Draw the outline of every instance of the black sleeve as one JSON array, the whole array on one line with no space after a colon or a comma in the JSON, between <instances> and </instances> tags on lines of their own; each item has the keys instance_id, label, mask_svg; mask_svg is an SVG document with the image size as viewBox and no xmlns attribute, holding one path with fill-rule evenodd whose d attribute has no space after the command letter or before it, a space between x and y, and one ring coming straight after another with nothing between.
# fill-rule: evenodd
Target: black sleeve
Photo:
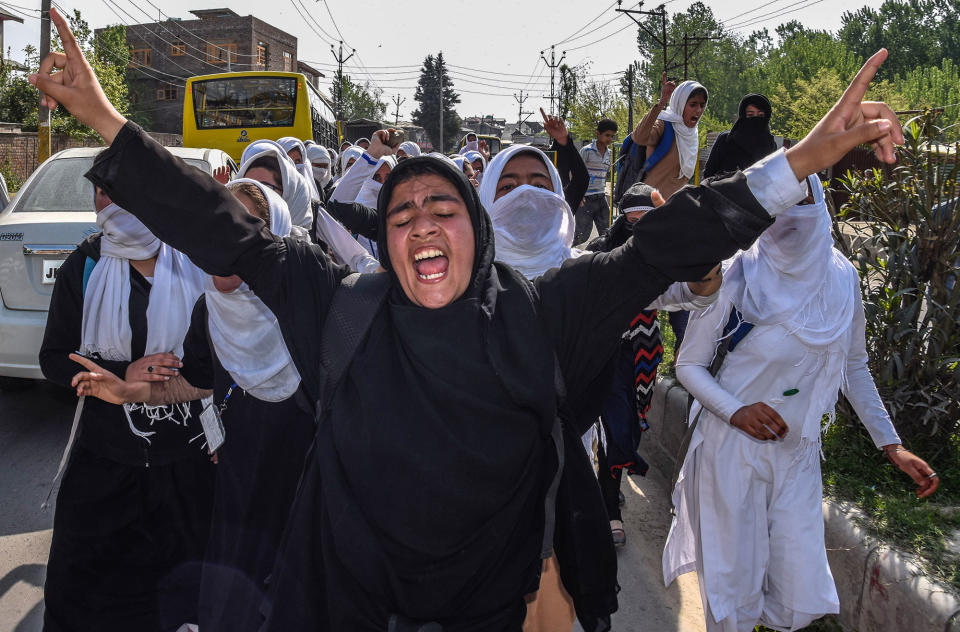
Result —
<instances>
[{"instance_id":1,"label":"black sleeve","mask_svg":"<svg viewBox=\"0 0 960 632\"><path fill-rule=\"evenodd\" d=\"M81 336L83 312L83 297L82 292L83 272L87 255L83 250L78 248L64 262L58 272L51 299L44 336L39 354L39 363L44 376L53 383L70 388L70 382L75 374L86 369L68 358L68 354L77 352L81 345ZM96 359L97 363L105 369L123 378L130 363L126 361L111 361Z\"/></svg>"},{"instance_id":2,"label":"black sleeve","mask_svg":"<svg viewBox=\"0 0 960 632\"><path fill-rule=\"evenodd\" d=\"M716 138L706 164L704 168L702 178L708 178L713 176L721 171L721 156L724 150L726 144L728 132L722 132Z\"/></svg>"},{"instance_id":3,"label":"black sleeve","mask_svg":"<svg viewBox=\"0 0 960 632\"><path fill-rule=\"evenodd\" d=\"M554 140L553 147L557 152L558 170L562 173L571 173L571 179L564 192L564 196L574 213L579 206L589 185L589 173L579 152L576 148L572 138L568 137L567 144L561 145Z\"/></svg>"},{"instance_id":4,"label":"black sleeve","mask_svg":"<svg viewBox=\"0 0 960 632\"><path fill-rule=\"evenodd\" d=\"M671 197L665 205L648 213L633 226L633 235L625 244L609 252L585 255L565 262L561 268L550 271L535 281L540 295L541 313L554 345L572 400L586 396L578 391L588 386L616 350L619 338L633 317L667 289L672 282L698 280L719 262L731 257L738 249L748 247L773 220L753 196L741 172L732 177L711 181L697 187L685 187Z\"/></svg>"},{"instance_id":5,"label":"black sleeve","mask_svg":"<svg viewBox=\"0 0 960 632\"><path fill-rule=\"evenodd\" d=\"M318 334L333 294L342 279L350 272L348 268L333 264L319 246L274 236L261 220L249 214L241 203L224 187L212 178L177 158L147 135L135 124L127 122L109 147L100 153L86 176L109 195L113 201L139 218L161 240L188 255L195 264L210 274L225 276L238 274L279 319L290 352L307 388L318 385Z\"/></svg>"},{"instance_id":6,"label":"black sleeve","mask_svg":"<svg viewBox=\"0 0 960 632\"><path fill-rule=\"evenodd\" d=\"M328 212L351 232L358 234L373 240L377 239L379 224L379 218L377 210L358 203L345 203L331 200L327 207Z\"/></svg>"},{"instance_id":7,"label":"black sleeve","mask_svg":"<svg viewBox=\"0 0 960 632\"><path fill-rule=\"evenodd\" d=\"M196 303L192 314L190 326L184 340L183 346L184 350L182 362L181 374L192 387L203 389L212 389L214 385L214 369L212 353L207 333L207 311L205 303L205 296L201 296Z\"/></svg>"}]
</instances>

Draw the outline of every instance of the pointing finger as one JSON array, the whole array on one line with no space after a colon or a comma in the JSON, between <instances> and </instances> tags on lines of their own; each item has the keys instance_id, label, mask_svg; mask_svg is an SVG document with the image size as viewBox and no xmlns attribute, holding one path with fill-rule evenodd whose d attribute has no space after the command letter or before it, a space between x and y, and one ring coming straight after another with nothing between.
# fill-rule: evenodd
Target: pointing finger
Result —
<instances>
[{"instance_id":1,"label":"pointing finger","mask_svg":"<svg viewBox=\"0 0 960 632\"><path fill-rule=\"evenodd\" d=\"M886 59L888 54L886 49L881 49L867 60L845 91L837 105L843 110L858 106L865 96L870 84L880 67Z\"/></svg>"},{"instance_id":2,"label":"pointing finger","mask_svg":"<svg viewBox=\"0 0 960 632\"><path fill-rule=\"evenodd\" d=\"M82 52L77 42L64 17L56 10L56 9L50 8L50 17L56 27L61 38L66 56L72 59L84 59Z\"/></svg>"},{"instance_id":3,"label":"pointing finger","mask_svg":"<svg viewBox=\"0 0 960 632\"><path fill-rule=\"evenodd\" d=\"M102 368L91 360L85 357L78 354L72 353L67 357L71 360L81 365L89 371L92 372L96 372Z\"/></svg>"}]
</instances>

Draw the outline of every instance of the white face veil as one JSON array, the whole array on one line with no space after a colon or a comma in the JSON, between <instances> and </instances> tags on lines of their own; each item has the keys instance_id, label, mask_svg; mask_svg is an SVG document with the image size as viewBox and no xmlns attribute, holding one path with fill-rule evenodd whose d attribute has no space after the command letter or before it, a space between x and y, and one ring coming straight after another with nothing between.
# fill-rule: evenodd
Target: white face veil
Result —
<instances>
[{"instance_id":1,"label":"white face veil","mask_svg":"<svg viewBox=\"0 0 960 632\"><path fill-rule=\"evenodd\" d=\"M237 178L244 178L251 164L260 158L267 156L274 157L277 161L281 175L282 196L288 207L292 218L293 224L309 230L313 223L313 215L311 205L311 192L304 177L300 173L281 147L262 146L260 151L249 156L243 161L237 174Z\"/></svg>"},{"instance_id":2,"label":"white face veil","mask_svg":"<svg viewBox=\"0 0 960 632\"><path fill-rule=\"evenodd\" d=\"M277 402L288 399L296 392L301 380L286 346L276 317L244 283L232 292L226 293L218 291L208 276L205 290L210 338L220 362L236 383L248 393L264 401ZM236 183L251 183L259 188L269 202L270 231L280 237L289 236L292 225L287 205L279 195L259 182L244 177L227 184L231 190Z\"/></svg>"},{"instance_id":3,"label":"white face veil","mask_svg":"<svg viewBox=\"0 0 960 632\"><path fill-rule=\"evenodd\" d=\"M688 80L678 85L671 96L669 106L658 115L658 119L673 123L678 151L680 159L680 176L688 178L692 177L695 172L699 143L698 124L691 128L686 125L683 120L683 113L690 96L694 90L701 89L706 93L706 88L696 81Z\"/></svg>"},{"instance_id":4,"label":"white face veil","mask_svg":"<svg viewBox=\"0 0 960 632\"><path fill-rule=\"evenodd\" d=\"M268 148L276 149L280 153L293 165L292 161L279 143L275 141L267 139L255 140L247 146L244 150L241 157L240 164L247 162L250 157L263 151Z\"/></svg>"},{"instance_id":5,"label":"white face veil","mask_svg":"<svg viewBox=\"0 0 960 632\"><path fill-rule=\"evenodd\" d=\"M298 164L294 162L296 169L305 180L310 194L310 200L315 203L320 203L320 196L315 182L313 173L304 143L295 137L283 137L277 141L289 158L289 152L297 148L301 155L301 163ZM292 156L289 160L293 161Z\"/></svg>"},{"instance_id":6,"label":"white face veil","mask_svg":"<svg viewBox=\"0 0 960 632\"><path fill-rule=\"evenodd\" d=\"M330 154L327 149L319 145L313 145L307 147L307 157L310 164L314 179L318 182L321 187L325 187L332 179L332 160ZM314 163L322 163L325 162L329 165L323 168L314 166Z\"/></svg>"},{"instance_id":7,"label":"white face veil","mask_svg":"<svg viewBox=\"0 0 960 632\"><path fill-rule=\"evenodd\" d=\"M488 166L479 189L479 197L494 226L497 260L508 264L532 280L577 254L572 249L575 227L573 214L563 195L562 184L559 173L546 155L538 149L518 144L498 153ZM519 186L495 201L498 180L507 164L513 157L524 153L535 155L543 161L550 176L554 191L528 185Z\"/></svg>"},{"instance_id":8,"label":"white face veil","mask_svg":"<svg viewBox=\"0 0 960 632\"><path fill-rule=\"evenodd\" d=\"M814 204L798 205L777 216L776 220L749 249L737 255L725 277L722 291L740 311L745 321L758 325L784 325L806 345L816 349L829 349L851 326L856 294L859 290L856 271L845 257L833 247L830 216L826 206L822 185L814 174L807 179L814 196Z\"/></svg>"},{"instance_id":9,"label":"white face veil","mask_svg":"<svg viewBox=\"0 0 960 632\"><path fill-rule=\"evenodd\" d=\"M129 312L130 288L130 260L144 260L157 255L146 314L147 334L144 355L169 352L182 357L184 339L189 328L193 307L203 290L203 273L183 254L160 241L134 215L112 203L97 213L97 224L101 229L100 256L91 274L84 293L81 329L80 354L107 360L132 360L132 331ZM151 420L169 419L179 424L190 417L189 405L151 406L125 404L124 408L131 432L149 443L149 436L155 433L140 431L134 425L128 411L142 409Z\"/></svg>"},{"instance_id":10,"label":"white face veil","mask_svg":"<svg viewBox=\"0 0 960 632\"><path fill-rule=\"evenodd\" d=\"M391 155L387 155L380 158L374 168L371 176L364 180L355 202L371 208L377 208L378 196L383 184L374 180L373 177L385 164L391 171L397 165L395 157Z\"/></svg>"}]
</instances>

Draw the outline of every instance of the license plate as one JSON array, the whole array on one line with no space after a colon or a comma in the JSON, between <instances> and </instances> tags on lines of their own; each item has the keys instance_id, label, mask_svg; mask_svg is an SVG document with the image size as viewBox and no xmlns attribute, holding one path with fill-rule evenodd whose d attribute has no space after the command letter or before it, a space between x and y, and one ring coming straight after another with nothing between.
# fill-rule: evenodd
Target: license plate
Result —
<instances>
[{"instance_id":1,"label":"license plate","mask_svg":"<svg viewBox=\"0 0 960 632\"><path fill-rule=\"evenodd\" d=\"M44 260L43 262L43 269L42 284L53 284L55 283L58 270L65 260Z\"/></svg>"}]
</instances>

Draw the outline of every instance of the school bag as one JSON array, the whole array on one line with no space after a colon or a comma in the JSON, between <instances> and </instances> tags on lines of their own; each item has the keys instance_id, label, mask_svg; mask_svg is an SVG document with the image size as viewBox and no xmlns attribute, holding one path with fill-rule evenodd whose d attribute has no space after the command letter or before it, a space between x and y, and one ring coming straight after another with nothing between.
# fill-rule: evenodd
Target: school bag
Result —
<instances>
[{"instance_id":1,"label":"school bag","mask_svg":"<svg viewBox=\"0 0 960 632\"><path fill-rule=\"evenodd\" d=\"M675 139L675 131L671 122L665 121L664 132L653 153L648 157L646 156L647 146L634 143L630 134L623 142L621 157L618 161L618 176L614 192L614 202L619 205L621 199L629 187L636 183L644 180L647 174L669 151Z\"/></svg>"}]
</instances>

